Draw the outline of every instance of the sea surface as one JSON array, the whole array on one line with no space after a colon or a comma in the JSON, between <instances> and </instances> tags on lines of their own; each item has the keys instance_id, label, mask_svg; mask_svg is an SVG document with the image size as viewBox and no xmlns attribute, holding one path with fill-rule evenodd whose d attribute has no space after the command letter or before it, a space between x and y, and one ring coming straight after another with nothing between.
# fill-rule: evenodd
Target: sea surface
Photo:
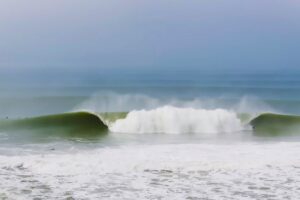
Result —
<instances>
[{"instance_id":1,"label":"sea surface","mask_svg":"<svg viewBox=\"0 0 300 200\"><path fill-rule=\"evenodd\" d=\"M300 73L277 72L253 73L188 73L176 71L168 74L122 74L104 79L95 79L87 84L82 83L42 85L0 85L0 199L129 199L231 199L300 199L300 118Z\"/></svg>"}]
</instances>

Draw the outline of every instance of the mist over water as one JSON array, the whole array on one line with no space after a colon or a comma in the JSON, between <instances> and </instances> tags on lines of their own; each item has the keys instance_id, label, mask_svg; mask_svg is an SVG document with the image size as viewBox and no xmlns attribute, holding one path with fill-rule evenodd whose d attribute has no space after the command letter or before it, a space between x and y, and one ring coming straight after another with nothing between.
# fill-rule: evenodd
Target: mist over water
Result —
<instances>
[{"instance_id":1,"label":"mist over water","mask_svg":"<svg viewBox=\"0 0 300 200\"><path fill-rule=\"evenodd\" d=\"M300 200L300 55L300 3L294 0L257 0L245 1L237 0L215 1L208 0L170 1L153 0L149 1L102 0L25 0L0 0L0 200L42 200L46 199L81 200L261 200Z\"/></svg>"},{"instance_id":2,"label":"mist over water","mask_svg":"<svg viewBox=\"0 0 300 200\"><path fill-rule=\"evenodd\" d=\"M222 108L241 109L241 112L273 112L273 111L290 114L300 114L300 108L299 104L300 100L299 92L300 84L297 73L270 73L262 74L232 73L216 75L198 72L192 73L185 73L179 76L173 73L157 74L142 74L124 75L128 79L115 75L108 75L116 78L112 80L108 80L104 77L94 82L89 82L84 85L80 85L80 81L77 83L57 81L58 85L48 86L42 83L32 86L24 84L24 86L6 86L1 90L0 99L0 117L4 118L7 117L11 118L35 116L67 112L78 109L90 109L93 111L107 112L114 111L125 111L145 109L152 109L161 106L168 105L172 105L176 107L189 107L211 109Z\"/></svg>"}]
</instances>

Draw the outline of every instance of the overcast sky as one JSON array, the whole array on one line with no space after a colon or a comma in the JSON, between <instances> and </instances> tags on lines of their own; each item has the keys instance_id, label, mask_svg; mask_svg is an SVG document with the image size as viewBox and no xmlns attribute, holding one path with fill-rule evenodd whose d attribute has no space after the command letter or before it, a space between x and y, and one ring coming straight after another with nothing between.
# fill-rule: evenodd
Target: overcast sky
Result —
<instances>
[{"instance_id":1,"label":"overcast sky","mask_svg":"<svg viewBox=\"0 0 300 200\"><path fill-rule=\"evenodd\" d=\"M293 70L300 68L300 1L294 0L25 0L2 0L0 4L0 71L1 75L28 72L46 72L51 74L68 73L97 73L101 71L136 70L140 71L153 69L160 70L227 70L276 70L280 69Z\"/></svg>"}]
</instances>

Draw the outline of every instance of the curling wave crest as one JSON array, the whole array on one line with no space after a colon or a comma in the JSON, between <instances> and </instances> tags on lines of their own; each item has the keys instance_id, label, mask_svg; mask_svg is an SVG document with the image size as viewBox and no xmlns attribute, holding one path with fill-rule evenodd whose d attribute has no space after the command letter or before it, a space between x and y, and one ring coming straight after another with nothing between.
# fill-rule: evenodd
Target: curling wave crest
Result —
<instances>
[{"instance_id":1,"label":"curling wave crest","mask_svg":"<svg viewBox=\"0 0 300 200\"><path fill-rule=\"evenodd\" d=\"M126 118L118 120L111 124L109 128L111 132L128 133L167 133L171 134L192 133L222 133L239 131L243 130L243 125L235 112L223 109L215 109L209 110L205 109L183 108L176 107L170 106L164 106L155 109L149 110L136 110L129 112Z\"/></svg>"}]
</instances>

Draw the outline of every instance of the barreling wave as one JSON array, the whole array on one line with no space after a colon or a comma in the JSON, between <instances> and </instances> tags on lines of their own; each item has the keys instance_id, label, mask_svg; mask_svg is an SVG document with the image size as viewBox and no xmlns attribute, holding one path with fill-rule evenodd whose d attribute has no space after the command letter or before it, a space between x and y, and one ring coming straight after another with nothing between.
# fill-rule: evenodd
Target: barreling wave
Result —
<instances>
[{"instance_id":1,"label":"barreling wave","mask_svg":"<svg viewBox=\"0 0 300 200\"><path fill-rule=\"evenodd\" d=\"M285 135L291 133L300 134L300 116L265 113L259 115L250 121L247 113L238 113L223 109L212 109L212 110L188 108L181 108L169 106L165 106L150 110L135 110L130 112L106 113L78 112L53 115L13 120L8 120L0 121L0 131L18 133L36 133L49 136L53 135L57 136L85 138L103 136L109 132L126 133L157 133L184 134L186 133L213 134L244 131L242 130L248 130L249 124L255 135L269 135L273 136L280 135Z\"/></svg>"},{"instance_id":2,"label":"barreling wave","mask_svg":"<svg viewBox=\"0 0 300 200\"><path fill-rule=\"evenodd\" d=\"M261 136L276 136L292 134L300 134L300 116L290 115L286 115L271 113L262 113L255 117L248 113L236 113L236 112L224 109L208 109L181 108L170 106L165 106L150 110L138 110L132 111L122 118L117 120L109 125L109 130L112 132L127 133L169 133L173 134L196 133L204 134L206 133L213 134L245 131L243 130L251 131L254 135Z\"/></svg>"},{"instance_id":3,"label":"barreling wave","mask_svg":"<svg viewBox=\"0 0 300 200\"><path fill-rule=\"evenodd\" d=\"M18 132L27 133L25 132L34 133L43 133L47 135L54 135L70 137L74 137L87 138L93 136L98 136L107 133L108 128L106 124L95 114L86 112L77 112L75 113L68 113L29 118L13 120L7 120L0 122L0 130L7 132Z\"/></svg>"},{"instance_id":4,"label":"barreling wave","mask_svg":"<svg viewBox=\"0 0 300 200\"><path fill-rule=\"evenodd\" d=\"M295 134L300 134L300 116L291 115L287 115L270 113L264 113L251 120L250 123L252 125L253 131L255 134L260 135L270 135L277 136L275 135Z\"/></svg>"}]
</instances>

